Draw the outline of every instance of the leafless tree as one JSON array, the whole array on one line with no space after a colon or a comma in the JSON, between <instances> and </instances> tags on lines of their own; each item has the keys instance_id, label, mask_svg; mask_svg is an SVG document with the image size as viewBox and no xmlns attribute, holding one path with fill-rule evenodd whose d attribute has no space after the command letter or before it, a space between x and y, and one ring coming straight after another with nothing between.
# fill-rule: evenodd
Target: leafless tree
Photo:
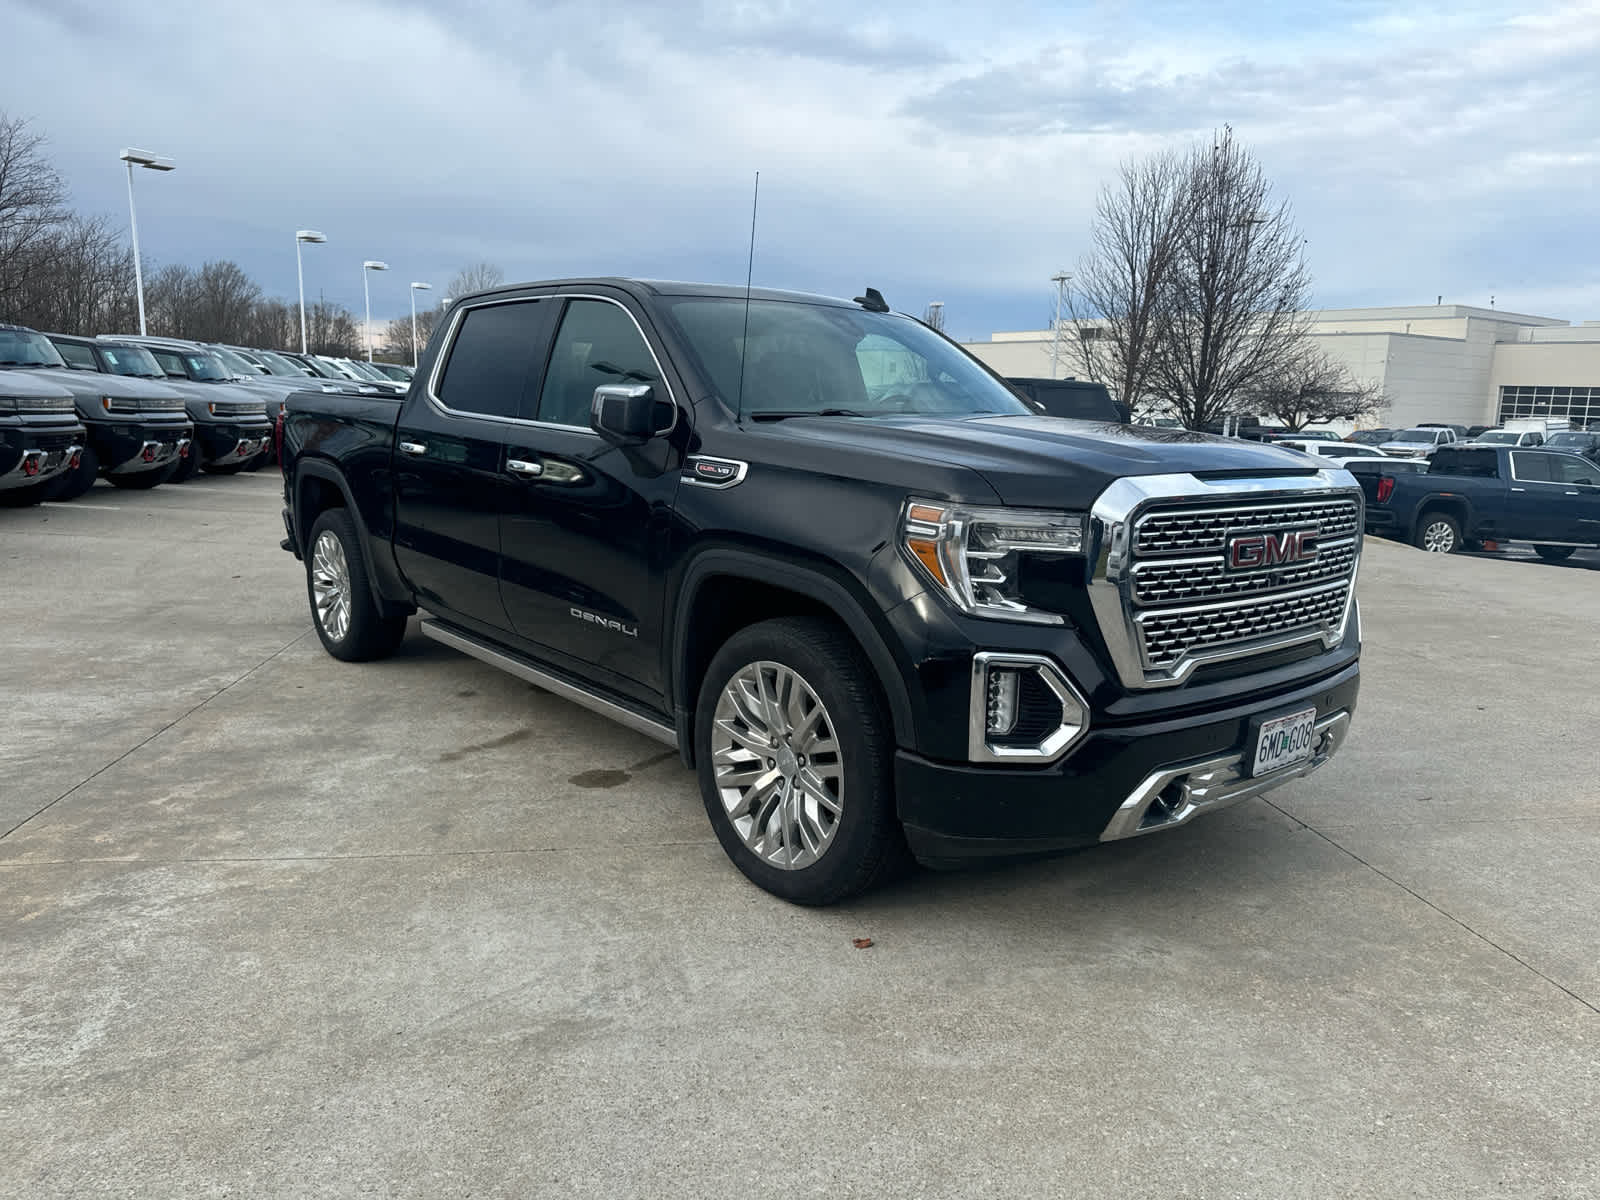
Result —
<instances>
[{"instance_id":1,"label":"leafless tree","mask_svg":"<svg viewBox=\"0 0 1600 1200\"><path fill-rule=\"evenodd\" d=\"M39 250L55 229L67 218L65 185L44 153L45 138L33 132L25 118L13 118L0 110L0 315L16 312L22 303L31 268L37 268Z\"/></svg>"},{"instance_id":2,"label":"leafless tree","mask_svg":"<svg viewBox=\"0 0 1600 1200\"><path fill-rule=\"evenodd\" d=\"M1243 396L1244 405L1257 414L1268 415L1292 431L1297 431L1309 424L1343 420L1356 421L1376 415L1386 407L1387 401L1380 384L1357 379L1345 366L1334 361L1308 341L1303 340L1273 374L1253 384Z\"/></svg>"},{"instance_id":3,"label":"leafless tree","mask_svg":"<svg viewBox=\"0 0 1600 1200\"><path fill-rule=\"evenodd\" d=\"M265 349L289 349L298 351L300 347L300 331L298 306L282 300L260 300L253 306L246 329L244 344Z\"/></svg>"},{"instance_id":4,"label":"leafless tree","mask_svg":"<svg viewBox=\"0 0 1600 1200\"><path fill-rule=\"evenodd\" d=\"M1276 201L1260 164L1226 126L1210 146L1195 147L1183 160L1183 187L1172 267L1164 279L1156 332L1159 348L1148 390L1157 401L1166 403L1190 428L1201 428L1227 414L1250 388L1283 371L1299 352L1310 279L1302 254L1303 244L1286 201Z\"/></svg>"},{"instance_id":5,"label":"leafless tree","mask_svg":"<svg viewBox=\"0 0 1600 1200\"><path fill-rule=\"evenodd\" d=\"M234 262L225 259L205 262L194 277L194 310L191 336L210 342L237 343L245 340L255 307L262 297L260 287Z\"/></svg>"},{"instance_id":6,"label":"leafless tree","mask_svg":"<svg viewBox=\"0 0 1600 1200\"><path fill-rule=\"evenodd\" d=\"M1160 307L1166 297L1186 195L1181 159L1176 153L1166 152L1121 167L1117 180L1100 190L1091 234L1092 248L1078 264L1074 287L1067 292L1068 327L1063 333L1070 358L1088 378L1105 382L1118 400L1132 407L1145 394L1155 366Z\"/></svg>"},{"instance_id":7,"label":"leafless tree","mask_svg":"<svg viewBox=\"0 0 1600 1200\"><path fill-rule=\"evenodd\" d=\"M352 313L345 307L322 299L307 308L308 347L311 353L349 357L364 356L360 326Z\"/></svg>"},{"instance_id":8,"label":"leafless tree","mask_svg":"<svg viewBox=\"0 0 1600 1200\"><path fill-rule=\"evenodd\" d=\"M196 273L183 264L166 264L153 273L146 272L145 305L149 330L153 335L184 338L196 336L197 314L199 303Z\"/></svg>"},{"instance_id":9,"label":"leafless tree","mask_svg":"<svg viewBox=\"0 0 1600 1200\"><path fill-rule=\"evenodd\" d=\"M488 262L480 262L465 268L456 274L446 289L445 295L458 299L470 293L494 287L504 282L505 276L504 271L496 265Z\"/></svg>"},{"instance_id":10,"label":"leafless tree","mask_svg":"<svg viewBox=\"0 0 1600 1200\"><path fill-rule=\"evenodd\" d=\"M412 355L412 321L409 313L403 317L393 319L388 322L382 340L396 358L410 363ZM417 345L419 349L427 344L440 319L441 310L437 308L419 309L416 314L416 327Z\"/></svg>"}]
</instances>

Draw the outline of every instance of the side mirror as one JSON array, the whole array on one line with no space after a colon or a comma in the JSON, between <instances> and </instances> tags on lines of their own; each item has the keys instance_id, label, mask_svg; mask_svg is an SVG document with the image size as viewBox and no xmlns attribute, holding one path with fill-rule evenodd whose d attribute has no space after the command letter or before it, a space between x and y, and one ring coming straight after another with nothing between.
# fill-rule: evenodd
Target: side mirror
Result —
<instances>
[{"instance_id":1,"label":"side mirror","mask_svg":"<svg viewBox=\"0 0 1600 1200\"><path fill-rule=\"evenodd\" d=\"M671 428L675 416L669 403L655 399L653 387L647 384L605 385L596 388L593 395L590 427L606 440L620 446L641 444Z\"/></svg>"}]
</instances>

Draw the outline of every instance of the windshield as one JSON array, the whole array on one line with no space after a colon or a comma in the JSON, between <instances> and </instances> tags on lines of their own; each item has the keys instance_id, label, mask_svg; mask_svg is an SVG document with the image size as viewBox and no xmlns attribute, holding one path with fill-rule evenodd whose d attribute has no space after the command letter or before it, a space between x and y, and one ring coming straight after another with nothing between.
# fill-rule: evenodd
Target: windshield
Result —
<instances>
[{"instance_id":1,"label":"windshield","mask_svg":"<svg viewBox=\"0 0 1600 1200\"><path fill-rule=\"evenodd\" d=\"M101 345L100 354L110 373L128 376L151 378L164 378L166 373L150 352L142 347L119 345Z\"/></svg>"},{"instance_id":2,"label":"windshield","mask_svg":"<svg viewBox=\"0 0 1600 1200\"><path fill-rule=\"evenodd\" d=\"M305 378L308 372L306 368L272 352L264 351L257 351L256 355L273 375Z\"/></svg>"},{"instance_id":3,"label":"windshield","mask_svg":"<svg viewBox=\"0 0 1600 1200\"><path fill-rule=\"evenodd\" d=\"M1587 448L1600 442L1600 436L1592 433L1568 432L1561 432L1553 435L1547 440L1546 445L1553 448L1567 447L1582 448Z\"/></svg>"},{"instance_id":4,"label":"windshield","mask_svg":"<svg viewBox=\"0 0 1600 1200\"><path fill-rule=\"evenodd\" d=\"M1522 435L1507 431L1487 431L1478 435L1475 440L1482 443L1515 445L1519 442Z\"/></svg>"},{"instance_id":5,"label":"windshield","mask_svg":"<svg viewBox=\"0 0 1600 1200\"><path fill-rule=\"evenodd\" d=\"M0 328L0 366L32 366L57 367L65 365L58 352L45 336L30 330Z\"/></svg>"},{"instance_id":6,"label":"windshield","mask_svg":"<svg viewBox=\"0 0 1600 1200\"><path fill-rule=\"evenodd\" d=\"M1403 431L1393 438L1393 442L1406 443L1418 443L1433 444L1438 440L1438 431L1418 429Z\"/></svg>"},{"instance_id":7,"label":"windshield","mask_svg":"<svg viewBox=\"0 0 1600 1200\"><path fill-rule=\"evenodd\" d=\"M167 375L205 381L227 381L231 375L222 364L209 354L168 349L164 347L155 347L150 350Z\"/></svg>"},{"instance_id":8,"label":"windshield","mask_svg":"<svg viewBox=\"0 0 1600 1200\"><path fill-rule=\"evenodd\" d=\"M842 409L846 415L875 416L909 413L954 416L994 413L1029 416L1034 411L963 352L930 329L906 317L804 302L760 301L750 303L746 336L746 302L739 298L686 297L669 300L667 306L709 382L730 410L740 406L746 415L812 413Z\"/></svg>"},{"instance_id":9,"label":"windshield","mask_svg":"<svg viewBox=\"0 0 1600 1200\"><path fill-rule=\"evenodd\" d=\"M387 383L392 381L373 365L357 360L348 360L348 364L358 376L368 380Z\"/></svg>"},{"instance_id":10,"label":"windshield","mask_svg":"<svg viewBox=\"0 0 1600 1200\"><path fill-rule=\"evenodd\" d=\"M259 377L261 373L255 366L238 354L224 347L209 347L209 351L234 377L247 378Z\"/></svg>"}]
</instances>

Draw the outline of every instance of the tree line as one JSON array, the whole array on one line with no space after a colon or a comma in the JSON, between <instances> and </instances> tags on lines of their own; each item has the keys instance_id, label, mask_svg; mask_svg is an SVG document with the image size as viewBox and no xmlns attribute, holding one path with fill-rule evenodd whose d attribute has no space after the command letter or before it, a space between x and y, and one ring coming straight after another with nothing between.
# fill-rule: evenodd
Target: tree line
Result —
<instances>
[{"instance_id":1,"label":"tree line","mask_svg":"<svg viewBox=\"0 0 1600 1200\"><path fill-rule=\"evenodd\" d=\"M1360 419L1382 409L1384 396L1317 349L1306 334L1311 278L1288 203L1277 198L1258 161L1225 126L1208 145L1166 151L1126 163L1098 196L1089 249L1077 266L1064 332L1069 352L1088 377L1104 381L1129 407L1175 415L1191 430L1215 425L1229 415L1264 414L1295 430L1311 422Z\"/></svg>"},{"instance_id":2,"label":"tree line","mask_svg":"<svg viewBox=\"0 0 1600 1200\"><path fill-rule=\"evenodd\" d=\"M139 329L133 256L120 221L73 211L67 187L47 156L45 139L24 120L0 112L0 320L48 331L73 334L130 333ZM197 268L175 263L155 266L145 257L146 327L155 335L274 349L301 349L299 300L270 298L239 264L230 260L210 260ZM307 348L313 353L353 357L366 353L360 322L346 306L320 299L305 305ZM503 273L491 264L481 263L462 270L440 296L455 296L502 281ZM397 355L409 358L412 332L409 317L389 322L385 340ZM439 310L433 305L418 314L418 331L425 342Z\"/></svg>"}]
</instances>

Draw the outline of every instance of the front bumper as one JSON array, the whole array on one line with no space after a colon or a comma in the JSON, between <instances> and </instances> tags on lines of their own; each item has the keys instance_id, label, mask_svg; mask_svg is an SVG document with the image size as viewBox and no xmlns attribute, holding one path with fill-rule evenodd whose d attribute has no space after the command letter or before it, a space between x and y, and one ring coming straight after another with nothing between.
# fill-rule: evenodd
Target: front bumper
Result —
<instances>
[{"instance_id":1,"label":"front bumper","mask_svg":"<svg viewBox=\"0 0 1600 1200\"><path fill-rule=\"evenodd\" d=\"M220 424L195 424L195 442L199 446L202 465L228 465L247 462L271 444L271 426L264 421L254 421Z\"/></svg>"},{"instance_id":2,"label":"front bumper","mask_svg":"<svg viewBox=\"0 0 1600 1200\"><path fill-rule=\"evenodd\" d=\"M160 422L132 420L86 422L89 441L106 474L132 474L164 467L177 460L193 440L193 425L189 422Z\"/></svg>"},{"instance_id":3,"label":"front bumper","mask_svg":"<svg viewBox=\"0 0 1600 1200\"><path fill-rule=\"evenodd\" d=\"M1360 665L1353 662L1335 674L1231 706L1143 722L1097 726L1069 756L1047 767L1011 770L936 761L906 750L897 751L895 768L899 815L914 855L928 866L947 866L973 860L1046 854L1182 825L1195 816L1271 790L1324 765L1341 745L1356 707ZM1319 739L1311 762L1254 779L1243 775L1253 717L1316 708Z\"/></svg>"},{"instance_id":4,"label":"front bumper","mask_svg":"<svg viewBox=\"0 0 1600 1200\"><path fill-rule=\"evenodd\" d=\"M46 429L12 427L0 431L0 490L28 487L54 479L74 466L85 442L83 426L79 425L62 428Z\"/></svg>"}]
</instances>

